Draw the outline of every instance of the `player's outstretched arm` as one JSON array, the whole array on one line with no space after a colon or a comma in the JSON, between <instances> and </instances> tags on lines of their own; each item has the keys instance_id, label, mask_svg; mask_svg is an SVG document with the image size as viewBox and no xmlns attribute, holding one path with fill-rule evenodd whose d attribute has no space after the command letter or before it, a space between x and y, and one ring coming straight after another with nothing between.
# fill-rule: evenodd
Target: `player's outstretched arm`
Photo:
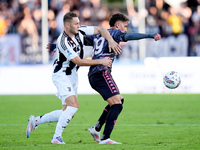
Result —
<instances>
[{"instance_id":1,"label":"player's outstretched arm","mask_svg":"<svg viewBox=\"0 0 200 150\"><path fill-rule=\"evenodd\" d=\"M157 33L143 34L139 33L135 33L131 32L132 33L126 33L124 36L124 40L127 41L134 40L138 40L146 38L154 38L155 42L156 41L161 39L161 35Z\"/></svg>"},{"instance_id":2,"label":"player's outstretched arm","mask_svg":"<svg viewBox=\"0 0 200 150\"><path fill-rule=\"evenodd\" d=\"M97 59L93 60L87 59L82 59L78 56L74 57L76 58L71 59L71 61L79 66L87 66L100 65L98 64L110 67L112 63L112 60L108 57L106 57L102 59Z\"/></svg>"},{"instance_id":3,"label":"player's outstretched arm","mask_svg":"<svg viewBox=\"0 0 200 150\"><path fill-rule=\"evenodd\" d=\"M121 46L117 43L116 43L110 34L106 29L102 27L94 26L94 34L100 34L108 41L109 45L109 51L110 53L112 49L115 53L116 54L120 54L121 52Z\"/></svg>"}]
</instances>

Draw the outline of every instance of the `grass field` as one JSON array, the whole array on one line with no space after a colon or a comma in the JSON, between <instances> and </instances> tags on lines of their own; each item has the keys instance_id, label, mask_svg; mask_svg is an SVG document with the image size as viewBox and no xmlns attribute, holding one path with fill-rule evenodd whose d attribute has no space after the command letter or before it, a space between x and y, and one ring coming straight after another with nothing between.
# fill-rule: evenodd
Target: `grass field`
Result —
<instances>
[{"instance_id":1,"label":"grass field","mask_svg":"<svg viewBox=\"0 0 200 150\"><path fill-rule=\"evenodd\" d=\"M57 145L49 144L54 133L56 123L46 123L41 125L31 133L30 138L26 138L25 132L29 115L40 115L61 108L61 101L57 99L57 97L53 95L0 95L0 149L19 150L50 150L54 149L58 150L62 149L69 150L73 149L88 150L99 150L104 149L109 150L113 149L118 150L200 150L200 94L133 94L128 95L124 94L125 101L122 113L119 117L111 136L111 139L124 143L121 145L100 145L94 142L87 130L90 127L95 124L104 107L107 103L103 101L99 95L78 95L80 106L75 117L70 123L63 133L63 140L68 144L64 145Z\"/></svg>"}]
</instances>

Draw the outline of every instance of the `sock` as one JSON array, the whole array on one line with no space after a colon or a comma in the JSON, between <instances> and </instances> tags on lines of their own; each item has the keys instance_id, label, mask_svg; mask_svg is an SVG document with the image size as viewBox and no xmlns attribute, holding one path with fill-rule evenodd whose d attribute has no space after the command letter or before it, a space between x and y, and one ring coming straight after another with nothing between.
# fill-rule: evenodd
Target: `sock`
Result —
<instances>
[{"instance_id":1,"label":"sock","mask_svg":"<svg viewBox=\"0 0 200 150\"><path fill-rule=\"evenodd\" d=\"M56 122L60 119L59 118L63 111L61 110L56 110L54 111L53 111L49 113L45 114L41 116L37 116L36 119L36 125L37 125L48 122Z\"/></svg>"},{"instance_id":2,"label":"sock","mask_svg":"<svg viewBox=\"0 0 200 150\"><path fill-rule=\"evenodd\" d=\"M122 108L122 104L114 104L116 105L112 105L106 119L106 123L105 127L101 140L104 140L110 138L111 133L114 127L118 117L123 107Z\"/></svg>"},{"instance_id":3,"label":"sock","mask_svg":"<svg viewBox=\"0 0 200 150\"><path fill-rule=\"evenodd\" d=\"M54 135L54 137L56 137L61 136L63 131L66 127L72 118L72 117L76 112L78 109L78 108L70 106L67 106L67 107L62 113L59 118L56 128Z\"/></svg>"},{"instance_id":4,"label":"sock","mask_svg":"<svg viewBox=\"0 0 200 150\"><path fill-rule=\"evenodd\" d=\"M99 132L100 131L102 127L105 122L107 115L110 109L110 107L108 104L104 109L104 110L98 121L95 125L95 130ZM122 105L124 102L124 98L121 99Z\"/></svg>"},{"instance_id":5,"label":"sock","mask_svg":"<svg viewBox=\"0 0 200 150\"><path fill-rule=\"evenodd\" d=\"M122 105L124 102L124 98L121 99Z\"/></svg>"},{"instance_id":6,"label":"sock","mask_svg":"<svg viewBox=\"0 0 200 150\"><path fill-rule=\"evenodd\" d=\"M104 109L98 121L95 125L96 132L97 130L99 132L100 131L102 127L105 122L107 115L110 109L110 107L108 104Z\"/></svg>"}]
</instances>

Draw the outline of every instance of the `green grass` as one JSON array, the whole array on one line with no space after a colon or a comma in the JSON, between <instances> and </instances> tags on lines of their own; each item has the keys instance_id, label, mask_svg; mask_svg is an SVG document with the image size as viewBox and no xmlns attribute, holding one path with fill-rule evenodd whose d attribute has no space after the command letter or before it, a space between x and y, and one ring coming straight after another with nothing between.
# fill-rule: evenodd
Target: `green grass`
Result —
<instances>
[{"instance_id":1,"label":"green grass","mask_svg":"<svg viewBox=\"0 0 200 150\"><path fill-rule=\"evenodd\" d=\"M80 106L75 116L63 133L63 140L68 144L64 145L55 145L49 144L54 133L56 123L46 123L41 125L31 133L30 138L26 138L25 132L29 115L40 115L57 109L61 109L61 102L55 95L13 95L9 96L5 95L0 95L0 149L23 150L45 150L58 149L69 150L73 149L88 150L97 150L104 149L108 150L112 149L119 150L200 150L200 94L134 94L126 95L124 94L125 101L122 112L118 119L115 127L110 138L124 144L120 145L100 145L94 142L87 130L90 127L95 124L98 118L106 104L99 95L79 95L78 97Z\"/></svg>"}]
</instances>

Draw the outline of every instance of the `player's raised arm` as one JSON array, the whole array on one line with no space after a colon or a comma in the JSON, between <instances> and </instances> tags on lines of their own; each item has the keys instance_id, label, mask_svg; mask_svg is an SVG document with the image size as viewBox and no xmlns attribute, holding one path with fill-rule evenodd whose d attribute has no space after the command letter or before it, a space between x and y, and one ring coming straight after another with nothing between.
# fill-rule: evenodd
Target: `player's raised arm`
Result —
<instances>
[{"instance_id":1,"label":"player's raised arm","mask_svg":"<svg viewBox=\"0 0 200 150\"><path fill-rule=\"evenodd\" d=\"M100 34L108 41L109 45L109 50L111 53L111 48L115 53L116 54L120 54L121 52L121 46L117 43L116 43L110 34L106 29L102 27L94 26L94 34Z\"/></svg>"}]
</instances>

